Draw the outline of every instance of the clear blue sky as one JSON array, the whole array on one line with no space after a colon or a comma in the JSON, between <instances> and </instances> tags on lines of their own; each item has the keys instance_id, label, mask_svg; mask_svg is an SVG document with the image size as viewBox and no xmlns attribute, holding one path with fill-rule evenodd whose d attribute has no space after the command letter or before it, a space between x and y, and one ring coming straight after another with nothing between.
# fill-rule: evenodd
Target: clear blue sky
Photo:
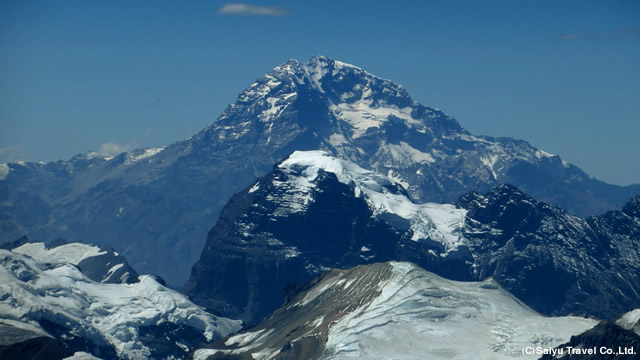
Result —
<instances>
[{"instance_id":1,"label":"clear blue sky","mask_svg":"<svg viewBox=\"0 0 640 360\"><path fill-rule=\"evenodd\" d=\"M464 127L476 134L521 138L546 151L557 154L599 179L618 184L640 183L640 1L628 1L247 1L245 6L230 6L224 1L105 0L101 1L5 1L0 2L0 162L21 160L46 161L71 158L75 154L104 149L107 142L118 148L165 145L188 137L213 122L238 93L271 68L291 58L302 60L321 54L353 64L404 85L415 100L455 116Z\"/></svg>"}]
</instances>

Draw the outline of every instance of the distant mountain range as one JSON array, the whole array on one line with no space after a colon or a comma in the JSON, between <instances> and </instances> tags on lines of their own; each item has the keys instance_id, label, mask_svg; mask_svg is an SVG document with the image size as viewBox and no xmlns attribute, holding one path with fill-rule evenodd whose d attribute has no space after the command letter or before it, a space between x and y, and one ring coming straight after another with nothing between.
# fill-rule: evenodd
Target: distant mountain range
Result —
<instances>
[{"instance_id":1,"label":"distant mountain range","mask_svg":"<svg viewBox=\"0 0 640 360\"><path fill-rule=\"evenodd\" d=\"M324 271L334 268L346 269L357 265L394 260L414 262L427 270L450 279L478 281L491 277L535 310L548 315L582 314L608 319L640 306L640 246L640 195L634 198L621 210L582 219L563 210L537 201L509 185L499 185L487 194L470 193L461 197L456 205L413 202L402 186L387 177L334 157L323 151L295 152L254 184L235 196L223 210L217 225L212 229L200 259L194 266L191 278L184 290L196 302L223 316L242 319L249 324L260 321L283 303L287 292L306 283Z\"/></svg>"},{"instance_id":2,"label":"distant mountain range","mask_svg":"<svg viewBox=\"0 0 640 360\"><path fill-rule=\"evenodd\" d=\"M418 202L455 202L460 195L473 191L486 192L501 183L511 184L537 199L561 207L578 216L597 214L620 207L640 190L640 185L622 187L603 183L588 176L578 168L521 140L473 135L461 127L451 116L413 101L400 85L377 77L357 67L318 55L305 63L292 60L277 67L251 85L208 127L190 138L161 148L141 149L111 157L92 153L76 156L68 161L45 163L11 163L0 166L0 243L15 240L25 235L36 241L50 241L57 238L89 242L118 249L141 272L159 274L175 287L183 284L202 249L208 231L231 196L250 184L295 150L322 150L384 175L403 185L411 198Z\"/></svg>"}]
</instances>

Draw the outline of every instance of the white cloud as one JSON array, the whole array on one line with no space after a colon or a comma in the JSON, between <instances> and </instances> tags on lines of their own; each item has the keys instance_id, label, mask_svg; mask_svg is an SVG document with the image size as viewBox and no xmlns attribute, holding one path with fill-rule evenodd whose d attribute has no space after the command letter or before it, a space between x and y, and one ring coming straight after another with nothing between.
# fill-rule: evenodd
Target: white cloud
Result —
<instances>
[{"instance_id":1,"label":"white cloud","mask_svg":"<svg viewBox=\"0 0 640 360\"><path fill-rule=\"evenodd\" d=\"M105 155L105 156L109 155L113 156L117 155L121 153L130 151L134 149L134 146L129 144L106 143L105 143L100 146L100 147L98 151L101 155Z\"/></svg>"},{"instance_id":2,"label":"white cloud","mask_svg":"<svg viewBox=\"0 0 640 360\"><path fill-rule=\"evenodd\" d=\"M21 161L26 161L25 144L20 144L18 145L11 145L3 147L0 147L0 163L16 162Z\"/></svg>"},{"instance_id":3,"label":"white cloud","mask_svg":"<svg viewBox=\"0 0 640 360\"><path fill-rule=\"evenodd\" d=\"M249 5L241 3L227 3L222 6L217 12L218 14L227 15L241 15L264 16L281 16L285 15L289 13L289 11L278 6L265 6Z\"/></svg>"}]
</instances>

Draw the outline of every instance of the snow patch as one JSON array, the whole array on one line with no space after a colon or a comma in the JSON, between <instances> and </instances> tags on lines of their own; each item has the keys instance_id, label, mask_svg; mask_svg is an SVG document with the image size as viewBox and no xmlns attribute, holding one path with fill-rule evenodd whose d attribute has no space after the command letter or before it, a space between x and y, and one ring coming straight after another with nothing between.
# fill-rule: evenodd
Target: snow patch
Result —
<instances>
[{"instance_id":1,"label":"snow patch","mask_svg":"<svg viewBox=\"0 0 640 360\"><path fill-rule=\"evenodd\" d=\"M131 165L137 162L151 157L163 151L167 147L157 147L153 148L150 148L138 150L127 153L126 158L124 164L127 165Z\"/></svg>"},{"instance_id":2,"label":"snow patch","mask_svg":"<svg viewBox=\"0 0 640 360\"><path fill-rule=\"evenodd\" d=\"M252 186L249 190L248 193L252 193L258 190L259 190L260 186L259 182L258 182Z\"/></svg>"},{"instance_id":3,"label":"snow patch","mask_svg":"<svg viewBox=\"0 0 640 360\"><path fill-rule=\"evenodd\" d=\"M328 142L335 148L345 144L349 143L347 139L341 134L339 134L335 133L337 134L332 134L329 138Z\"/></svg>"},{"instance_id":4,"label":"snow patch","mask_svg":"<svg viewBox=\"0 0 640 360\"><path fill-rule=\"evenodd\" d=\"M258 115L258 117L261 121L266 122L270 121L279 116L282 112L289 104L287 101L288 99L297 95L298 94L294 92L276 97L270 97L265 100L269 104L268 108Z\"/></svg>"},{"instance_id":5,"label":"snow patch","mask_svg":"<svg viewBox=\"0 0 640 360\"><path fill-rule=\"evenodd\" d=\"M435 160L431 154L422 152L412 147L405 142L401 142L398 144L386 144L382 147L387 150L392 157L396 163L401 163L409 161L416 163L434 163Z\"/></svg>"},{"instance_id":6,"label":"snow patch","mask_svg":"<svg viewBox=\"0 0 640 360\"><path fill-rule=\"evenodd\" d=\"M205 360L219 352L224 353L226 353L222 350L208 349L199 349L194 352L194 356L193 359L196 360Z\"/></svg>"},{"instance_id":7,"label":"snow patch","mask_svg":"<svg viewBox=\"0 0 640 360\"><path fill-rule=\"evenodd\" d=\"M409 183L405 181L398 175L394 175L394 171L391 169L389 169L387 173L387 177L395 182L399 183L400 184L406 189L408 189L409 185Z\"/></svg>"},{"instance_id":8,"label":"snow patch","mask_svg":"<svg viewBox=\"0 0 640 360\"><path fill-rule=\"evenodd\" d=\"M549 158L555 157L556 155L546 152L542 150L537 150L535 153L536 157L540 159L544 157Z\"/></svg>"},{"instance_id":9,"label":"snow patch","mask_svg":"<svg viewBox=\"0 0 640 360\"><path fill-rule=\"evenodd\" d=\"M324 282L319 286L315 286L307 292L305 296L301 301L296 304L296 306L304 306L308 304L319 296L327 290L334 286L338 286L341 280L343 280L341 276L336 276Z\"/></svg>"},{"instance_id":10,"label":"snow patch","mask_svg":"<svg viewBox=\"0 0 640 360\"><path fill-rule=\"evenodd\" d=\"M331 104L329 107L335 117L347 123L353 128L352 139L358 138L365 134L369 128L378 128L392 116L402 119L409 123L418 124L423 124L419 121L411 117L412 107L399 108L394 105L389 105L385 104L380 106L374 105L372 99L367 99L367 91L363 91L363 98L353 103L347 103Z\"/></svg>"},{"instance_id":11,"label":"snow patch","mask_svg":"<svg viewBox=\"0 0 640 360\"><path fill-rule=\"evenodd\" d=\"M486 166L488 167L492 174L495 180L497 180L498 176L494 169L496 163L499 158L497 154L490 154L492 155L480 157L480 161Z\"/></svg>"},{"instance_id":12,"label":"snow patch","mask_svg":"<svg viewBox=\"0 0 640 360\"><path fill-rule=\"evenodd\" d=\"M119 263L112 267L108 270L107 275L104 281L105 282L107 282L114 274L117 270L123 267L124 267L124 263Z\"/></svg>"},{"instance_id":13,"label":"snow patch","mask_svg":"<svg viewBox=\"0 0 640 360\"><path fill-rule=\"evenodd\" d=\"M302 64L302 68L313 87L322 93L325 92L322 86L321 82L323 78L328 72L327 64L326 59L317 58L312 61L303 65Z\"/></svg>"},{"instance_id":14,"label":"snow patch","mask_svg":"<svg viewBox=\"0 0 640 360\"><path fill-rule=\"evenodd\" d=\"M112 155L108 155L97 152L92 152L89 152L79 157L86 159L86 160L90 160L98 158L108 161L112 160L115 157Z\"/></svg>"}]
</instances>

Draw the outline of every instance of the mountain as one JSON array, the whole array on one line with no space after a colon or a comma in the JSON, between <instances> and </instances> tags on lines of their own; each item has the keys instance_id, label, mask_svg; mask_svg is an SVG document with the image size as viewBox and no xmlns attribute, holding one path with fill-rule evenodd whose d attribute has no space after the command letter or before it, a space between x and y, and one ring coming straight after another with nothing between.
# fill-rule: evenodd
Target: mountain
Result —
<instances>
[{"instance_id":1,"label":"mountain","mask_svg":"<svg viewBox=\"0 0 640 360\"><path fill-rule=\"evenodd\" d=\"M77 354L77 358L91 354L100 358L138 359L157 358L185 358L194 346L225 336L240 329L240 322L211 315L182 295L165 287L153 276L137 276L122 257L109 250L78 243L65 244L49 248L42 243L25 243L11 250L0 249L0 346L0 358L62 359ZM108 257L111 261L100 262Z\"/></svg>"},{"instance_id":2,"label":"mountain","mask_svg":"<svg viewBox=\"0 0 640 360\"><path fill-rule=\"evenodd\" d=\"M260 320L283 304L285 288L293 289L306 283L323 271L333 268L348 268L359 264L400 259L431 266L452 277L464 277L469 272L464 263L467 249L460 249L459 235L464 221L465 211L446 204L414 204L402 186L379 174L364 169L350 162L333 157L322 151L298 152L274 167L272 172L261 178L254 184L232 198L223 210L219 221L211 230L200 259L193 267L191 278L183 290L196 302L227 317L240 318L249 324Z\"/></svg>"},{"instance_id":3,"label":"mountain","mask_svg":"<svg viewBox=\"0 0 640 360\"><path fill-rule=\"evenodd\" d=\"M640 185L623 187L606 184L591 178L576 167L521 140L472 135L442 111L416 103L401 86L368 73L360 68L318 55L305 63L292 60L278 66L244 90L213 124L190 138L162 148L140 149L113 157L92 153L76 156L68 161L45 163L11 163L0 166L0 244L24 236L39 241L63 238L75 241L88 241L120 249L136 269L145 273L157 273L175 286L184 282L206 239L206 232L216 221L222 208L230 198L295 150L323 150L390 177L402 184L417 202L453 202L462 194L472 191L485 192L502 182L513 184L537 199L562 207L579 216L597 214L622 206L627 199L640 192Z\"/></svg>"},{"instance_id":4,"label":"mountain","mask_svg":"<svg viewBox=\"0 0 640 360\"><path fill-rule=\"evenodd\" d=\"M572 215L563 210L535 200L511 186L501 185L485 195L473 193L461 197L456 204L467 210L464 235L474 255L475 276L481 279L491 275L516 296L538 311L547 314L589 314L605 320L640 306L639 288L640 276L640 196L635 196L621 209L582 219Z\"/></svg>"},{"instance_id":5,"label":"mountain","mask_svg":"<svg viewBox=\"0 0 640 360\"><path fill-rule=\"evenodd\" d=\"M541 346L552 348L596 324L596 320L574 317L548 318L538 314L513 296L492 279L481 282L458 282L445 279L409 263L391 262L360 266L347 270L330 270L309 289L299 294L262 323L244 332L219 341L211 349L200 349L195 352L194 359L330 359L353 358L380 359L398 358L407 359L510 359L516 357L536 359L536 355L522 357L522 348Z\"/></svg>"},{"instance_id":6,"label":"mountain","mask_svg":"<svg viewBox=\"0 0 640 360\"><path fill-rule=\"evenodd\" d=\"M211 230L199 261L195 264L184 290L195 302L222 316L243 319L248 325L259 321L283 304L285 299L319 274L332 268L349 268L357 265L394 260L412 262L441 276L454 280L475 281L492 277L535 310L548 315L582 314L609 318L640 306L640 297L636 284L640 283L640 211L640 197L636 197L620 211L612 211L600 216L581 219L561 209L536 201L512 186L501 184L485 195L470 193L461 197L456 205L413 202L402 186L385 175L366 170L351 162L334 157L323 151L297 151L274 167L272 171L232 198L223 210L219 221Z\"/></svg>"}]
</instances>

